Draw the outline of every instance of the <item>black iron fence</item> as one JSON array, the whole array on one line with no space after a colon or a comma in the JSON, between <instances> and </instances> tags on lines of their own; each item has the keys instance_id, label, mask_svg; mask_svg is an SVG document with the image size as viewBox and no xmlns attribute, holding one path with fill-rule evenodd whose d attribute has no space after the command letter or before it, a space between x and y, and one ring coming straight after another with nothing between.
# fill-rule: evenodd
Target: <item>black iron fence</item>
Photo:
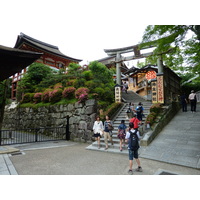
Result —
<instances>
[{"instance_id":1,"label":"black iron fence","mask_svg":"<svg viewBox=\"0 0 200 200\"><path fill-rule=\"evenodd\" d=\"M21 143L24 143L41 142L59 140L70 140L69 125L69 117L67 117L67 125L62 127L52 127L32 128L23 129L7 130L0 130L0 145L23 144Z\"/></svg>"}]
</instances>

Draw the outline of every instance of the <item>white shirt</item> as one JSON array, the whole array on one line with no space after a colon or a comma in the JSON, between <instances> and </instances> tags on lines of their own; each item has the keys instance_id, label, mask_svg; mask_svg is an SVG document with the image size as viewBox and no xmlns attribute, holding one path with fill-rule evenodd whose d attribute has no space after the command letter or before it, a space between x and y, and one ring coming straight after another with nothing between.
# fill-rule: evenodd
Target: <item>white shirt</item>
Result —
<instances>
[{"instance_id":1,"label":"white shirt","mask_svg":"<svg viewBox=\"0 0 200 200\"><path fill-rule=\"evenodd\" d=\"M125 139L129 139L130 137L130 132L128 130L126 133ZM138 137L139 141L141 138L141 137L138 130L137 132L136 132L136 133ZM133 134L135 130L133 129L130 130Z\"/></svg>"},{"instance_id":2,"label":"white shirt","mask_svg":"<svg viewBox=\"0 0 200 200\"><path fill-rule=\"evenodd\" d=\"M194 100L195 98L196 93L195 95L195 93L191 93L189 96L189 100Z\"/></svg>"},{"instance_id":3,"label":"white shirt","mask_svg":"<svg viewBox=\"0 0 200 200\"><path fill-rule=\"evenodd\" d=\"M98 133L100 133L102 136L103 132L103 125L102 121L95 121L93 126L93 130L95 134Z\"/></svg>"}]
</instances>

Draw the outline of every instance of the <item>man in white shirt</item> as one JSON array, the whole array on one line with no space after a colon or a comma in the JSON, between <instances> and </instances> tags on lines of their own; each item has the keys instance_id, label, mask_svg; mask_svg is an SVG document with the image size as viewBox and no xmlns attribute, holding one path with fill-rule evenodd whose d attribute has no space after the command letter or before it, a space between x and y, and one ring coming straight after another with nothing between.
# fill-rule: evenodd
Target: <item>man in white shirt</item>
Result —
<instances>
[{"instance_id":1,"label":"man in white shirt","mask_svg":"<svg viewBox=\"0 0 200 200\"><path fill-rule=\"evenodd\" d=\"M194 112L196 112L196 104L197 100L196 97L196 93L194 93L194 90L192 90L190 96L189 94L189 98L191 106L191 110L192 114Z\"/></svg>"}]
</instances>

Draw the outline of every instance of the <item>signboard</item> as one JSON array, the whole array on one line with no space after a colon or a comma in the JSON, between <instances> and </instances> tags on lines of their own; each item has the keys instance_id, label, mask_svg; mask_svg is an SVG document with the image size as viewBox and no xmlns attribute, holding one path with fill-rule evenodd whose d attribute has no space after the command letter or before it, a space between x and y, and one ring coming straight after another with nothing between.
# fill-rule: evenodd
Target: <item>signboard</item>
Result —
<instances>
[{"instance_id":1,"label":"signboard","mask_svg":"<svg viewBox=\"0 0 200 200\"><path fill-rule=\"evenodd\" d=\"M156 77L156 72L154 71L148 71L145 76L146 76L147 81L148 80L155 79Z\"/></svg>"},{"instance_id":2,"label":"signboard","mask_svg":"<svg viewBox=\"0 0 200 200\"><path fill-rule=\"evenodd\" d=\"M152 83L151 81L152 95L152 103L157 103L157 81L153 81Z\"/></svg>"},{"instance_id":3,"label":"signboard","mask_svg":"<svg viewBox=\"0 0 200 200\"><path fill-rule=\"evenodd\" d=\"M119 86L115 87L115 102L121 102L121 88L122 87Z\"/></svg>"},{"instance_id":4,"label":"signboard","mask_svg":"<svg viewBox=\"0 0 200 200\"><path fill-rule=\"evenodd\" d=\"M159 75L158 77L157 75L157 99L158 103L164 103L164 90L163 79L163 75Z\"/></svg>"}]
</instances>

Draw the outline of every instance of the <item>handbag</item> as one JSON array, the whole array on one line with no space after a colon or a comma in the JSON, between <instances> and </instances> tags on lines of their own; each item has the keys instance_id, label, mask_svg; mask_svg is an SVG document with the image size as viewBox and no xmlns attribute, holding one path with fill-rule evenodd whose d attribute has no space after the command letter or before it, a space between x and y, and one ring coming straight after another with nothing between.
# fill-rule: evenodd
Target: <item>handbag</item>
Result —
<instances>
[{"instance_id":1,"label":"handbag","mask_svg":"<svg viewBox=\"0 0 200 200\"><path fill-rule=\"evenodd\" d=\"M110 124L108 124L108 130L111 131L115 128Z\"/></svg>"}]
</instances>

